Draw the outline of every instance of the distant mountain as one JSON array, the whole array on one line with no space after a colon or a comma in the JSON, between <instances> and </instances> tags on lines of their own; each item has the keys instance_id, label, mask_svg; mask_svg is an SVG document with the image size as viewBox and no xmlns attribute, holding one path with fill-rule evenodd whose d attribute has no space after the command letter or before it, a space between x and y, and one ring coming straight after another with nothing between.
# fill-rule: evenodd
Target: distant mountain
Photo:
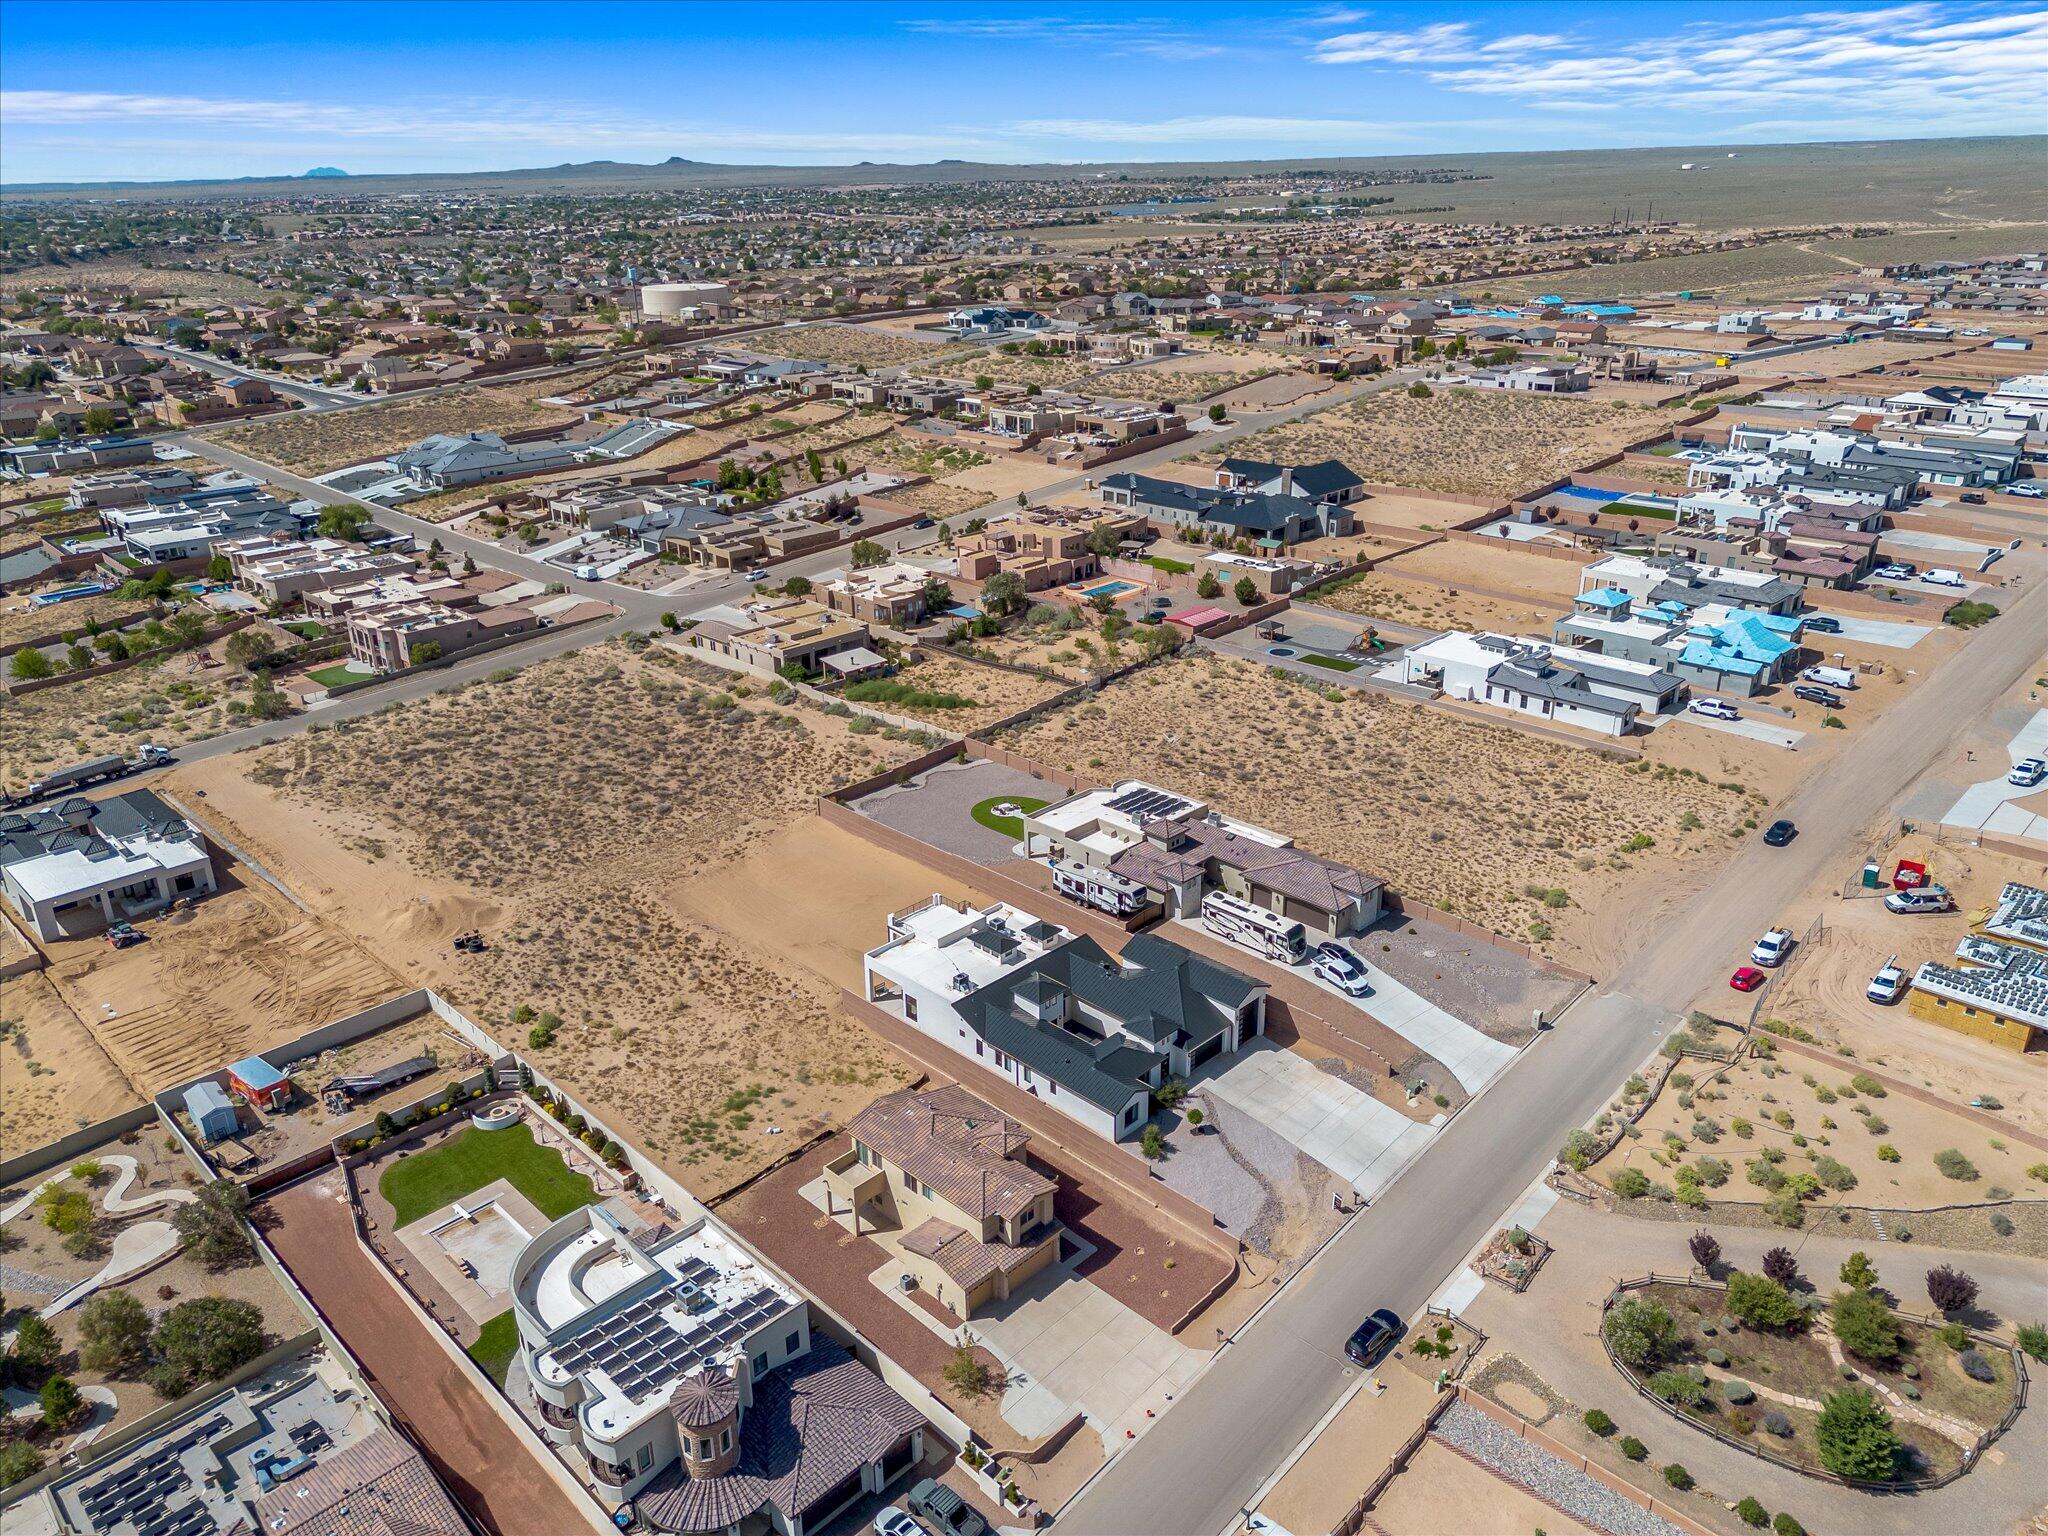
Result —
<instances>
[{"instance_id":1,"label":"distant mountain","mask_svg":"<svg viewBox=\"0 0 2048 1536\"><path fill-rule=\"evenodd\" d=\"M345 178L350 174L343 170L332 167L315 167L304 173L304 179L327 178Z\"/></svg>"}]
</instances>

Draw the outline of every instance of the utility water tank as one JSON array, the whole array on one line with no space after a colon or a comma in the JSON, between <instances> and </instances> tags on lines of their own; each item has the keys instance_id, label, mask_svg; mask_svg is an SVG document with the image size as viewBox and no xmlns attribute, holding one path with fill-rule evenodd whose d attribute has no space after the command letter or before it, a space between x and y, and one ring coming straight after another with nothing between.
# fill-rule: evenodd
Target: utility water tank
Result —
<instances>
[{"instance_id":1,"label":"utility water tank","mask_svg":"<svg viewBox=\"0 0 2048 1536\"><path fill-rule=\"evenodd\" d=\"M726 284L713 282L677 282L643 285L641 289L641 308L644 316L653 319L679 319L687 308L710 312L724 308L730 305L730 290Z\"/></svg>"}]
</instances>

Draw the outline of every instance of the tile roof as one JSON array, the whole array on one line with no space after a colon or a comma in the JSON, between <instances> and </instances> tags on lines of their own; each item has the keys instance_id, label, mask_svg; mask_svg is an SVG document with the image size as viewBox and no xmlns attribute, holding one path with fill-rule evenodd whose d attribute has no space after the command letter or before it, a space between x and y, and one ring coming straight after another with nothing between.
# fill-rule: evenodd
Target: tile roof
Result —
<instances>
[{"instance_id":1,"label":"tile roof","mask_svg":"<svg viewBox=\"0 0 2048 1536\"><path fill-rule=\"evenodd\" d=\"M849 1126L850 1134L972 1218L1013 1218L1057 1186L1022 1163L1021 1155L1030 1138L1024 1129L957 1084L923 1091L905 1090L888 1094L860 1113Z\"/></svg>"},{"instance_id":2,"label":"tile roof","mask_svg":"<svg viewBox=\"0 0 2048 1536\"><path fill-rule=\"evenodd\" d=\"M256 1500L256 1528L266 1536L405 1536L467 1536L468 1524L418 1452L391 1428L381 1427L360 1440L319 1458L314 1466Z\"/></svg>"},{"instance_id":3,"label":"tile roof","mask_svg":"<svg viewBox=\"0 0 2048 1536\"><path fill-rule=\"evenodd\" d=\"M740 1455L730 1473L693 1479L680 1460L673 1462L636 1497L637 1513L653 1529L676 1533L722 1531L771 1505L786 1518L803 1519L853 1471L884 1456L925 1422L915 1408L841 1348L814 1333L809 1352L754 1383L754 1401L742 1414Z\"/></svg>"},{"instance_id":4,"label":"tile roof","mask_svg":"<svg viewBox=\"0 0 2048 1536\"><path fill-rule=\"evenodd\" d=\"M1243 836L1198 817L1146 829L1153 835L1121 852L1111 861L1110 870L1159 890L1167 882L1184 883L1211 861L1242 872L1263 886L1324 913L1335 913L1364 898L1384 883L1374 877L1292 846L1280 847ZM1154 838L1171 837L1167 847L1159 847Z\"/></svg>"},{"instance_id":5,"label":"tile roof","mask_svg":"<svg viewBox=\"0 0 2048 1536\"><path fill-rule=\"evenodd\" d=\"M1015 1260L1024 1257L1031 1249L982 1241L961 1228L936 1218L929 1218L904 1235L900 1242L907 1251L932 1260L944 1273L966 1289L971 1289Z\"/></svg>"}]
</instances>

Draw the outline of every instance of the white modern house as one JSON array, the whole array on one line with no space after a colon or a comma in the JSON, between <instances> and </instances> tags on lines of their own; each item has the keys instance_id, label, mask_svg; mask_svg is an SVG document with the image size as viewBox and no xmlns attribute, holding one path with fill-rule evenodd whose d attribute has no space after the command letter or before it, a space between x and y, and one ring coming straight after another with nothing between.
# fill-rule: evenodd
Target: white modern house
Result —
<instances>
[{"instance_id":1,"label":"white modern house","mask_svg":"<svg viewBox=\"0 0 2048 1536\"><path fill-rule=\"evenodd\" d=\"M1402 653L1402 681L1436 688L1447 696L1482 703L1611 736L1623 736L1634 730L1640 718L1674 705L1683 695L1684 683L1663 666L1604 656L1595 659L1535 640L1493 634L1452 631Z\"/></svg>"},{"instance_id":2,"label":"white modern house","mask_svg":"<svg viewBox=\"0 0 2048 1536\"><path fill-rule=\"evenodd\" d=\"M922 1459L924 1423L914 1408L839 1346L811 1330L807 1303L699 1212L681 1228L630 1229L605 1205L591 1205L561 1217L530 1239L514 1261L510 1277L520 1355L550 1443L581 1450L606 1501L631 1505L642 1526L664 1532L761 1532L805 1536L865 1494L880 1491Z\"/></svg>"},{"instance_id":3,"label":"white modern house","mask_svg":"<svg viewBox=\"0 0 2048 1536\"><path fill-rule=\"evenodd\" d=\"M864 958L864 996L948 1049L1113 1141L1136 1135L1149 1117L1149 1094L1171 1078L1182 1078L1264 1032L1266 985L1152 934L1132 935L1119 960L1094 941L1006 904L954 908L936 893L924 906L890 916L888 940Z\"/></svg>"},{"instance_id":4,"label":"white modern house","mask_svg":"<svg viewBox=\"0 0 2048 1536\"><path fill-rule=\"evenodd\" d=\"M0 816L0 890L35 936L47 942L90 935L114 923L160 909L178 898L213 893L218 887L211 857L198 830L150 790L135 790L97 802L77 797L43 809Z\"/></svg>"}]
</instances>

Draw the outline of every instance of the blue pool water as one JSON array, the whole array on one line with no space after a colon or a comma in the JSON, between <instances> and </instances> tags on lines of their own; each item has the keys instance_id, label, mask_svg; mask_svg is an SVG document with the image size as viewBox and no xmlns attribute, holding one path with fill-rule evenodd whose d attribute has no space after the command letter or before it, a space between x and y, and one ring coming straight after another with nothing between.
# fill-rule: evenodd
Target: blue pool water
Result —
<instances>
[{"instance_id":1,"label":"blue pool water","mask_svg":"<svg viewBox=\"0 0 2048 1536\"><path fill-rule=\"evenodd\" d=\"M1611 491L1588 487L1568 486L1560 489L1553 494L1605 504L1626 499L1625 493Z\"/></svg>"},{"instance_id":2,"label":"blue pool water","mask_svg":"<svg viewBox=\"0 0 2048 1536\"><path fill-rule=\"evenodd\" d=\"M1107 596L1114 597L1139 590L1135 584L1122 581L1111 581L1091 588L1084 589L1084 595L1090 598Z\"/></svg>"}]
</instances>

